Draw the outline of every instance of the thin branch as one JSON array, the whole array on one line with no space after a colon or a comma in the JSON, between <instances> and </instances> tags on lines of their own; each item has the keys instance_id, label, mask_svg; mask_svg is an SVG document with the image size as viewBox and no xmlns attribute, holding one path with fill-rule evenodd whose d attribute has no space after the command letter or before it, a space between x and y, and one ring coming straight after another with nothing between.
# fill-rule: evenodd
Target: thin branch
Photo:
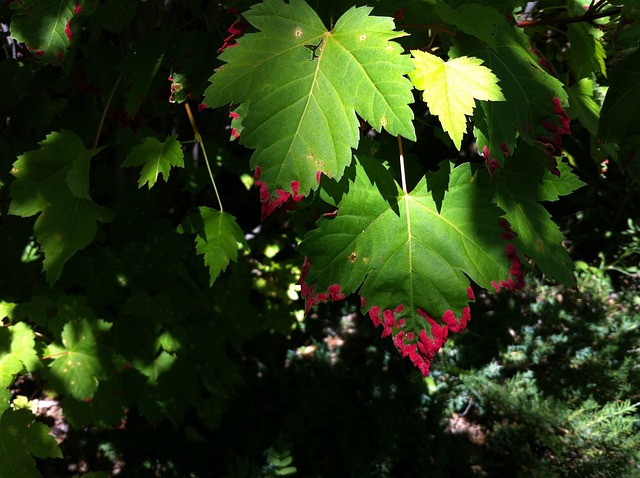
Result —
<instances>
[{"instance_id":1,"label":"thin branch","mask_svg":"<svg viewBox=\"0 0 640 478\"><path fill-rule=\"evenodd\" d=\"M526 27L550 25L556 25L586 22L590 23L594 20L610 16L615 16L621 12L621 7L615 7L609 10L597 13L589 11L582 15L562 18L551 18L539 20L528 20L519 22L515 25L522 28Z\"/></svg>"},{"instance_id":2,"label":"thin branch","mask_svg":"<svg viewBox=\"0 0 640 478\"><path fill-rule=\"evenodd\" d=\"M97 148L106 117L108 111L114 95L117 88L123 76L122 72L117 79L111 91L102 114L92 149Z\"/></svg>"}]
</instances>

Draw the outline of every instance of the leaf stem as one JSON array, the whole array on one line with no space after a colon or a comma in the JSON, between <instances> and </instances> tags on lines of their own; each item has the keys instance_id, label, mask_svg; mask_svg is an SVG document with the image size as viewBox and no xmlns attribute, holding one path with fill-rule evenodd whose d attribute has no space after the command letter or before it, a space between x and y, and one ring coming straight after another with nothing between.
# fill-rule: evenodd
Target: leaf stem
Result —
<instances>
[{"instance_id":1,"label":"leaf stem","mask_svg":"<svg viewBox=\"0 0 640 478\"><path fill-rule=\"evenodd\" d=\"M194 133L195 140L199 145L202 150L207 168L214 190L219 206L220 212L224 212L221 200L214 178L203 141L198 129L193 115L188 102L184 102L185 108Z\"/></svg>"},{"instance_id":2,"label":"leaf stem","mask_svg":"<svg viewBox=\"0 0 640 478\"><path fill-rule=\"evenodd\" d=\"M405 165L403 147L401 137L400 135L397 136L399 148L400 167L400 171L402 184L402 188L406 195L408 193L406 180Z\"/></svg>"},{"instance_id":3,"label":"leaf stem","mask_svg":"<svg viewBox=\"0 0 640 478\"><path fill-rule=\"evenodd\" d=\"M103 111L98 128L95 139L93 144L92 149L96 149L99 141L106 117L108 111L114 95L117 88L123 76L122 72L117 79L110 93Z\"/></svg>"}]
</instances>

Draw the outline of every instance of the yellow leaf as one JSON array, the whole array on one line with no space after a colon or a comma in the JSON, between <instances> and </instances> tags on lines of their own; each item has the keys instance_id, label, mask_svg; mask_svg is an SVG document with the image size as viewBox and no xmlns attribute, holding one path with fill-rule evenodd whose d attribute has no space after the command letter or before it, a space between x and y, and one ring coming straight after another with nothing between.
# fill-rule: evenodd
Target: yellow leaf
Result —
<instances>
[{"instance_id":1,"label":"yellow leaf","mask_svg":"<svg viewBox=\"0 0 640 478\"><path fill-rule=\"evenodd\" d=\"M456 148L460 148L462 138L466 130L466 117L471 115L475 106L475 100L483 100L504 101L505 99L498 84L498 79L489 68L482 66L482 60L474 57L460 57L445 62L440 58L429 53L417 50L412 50L412 60L416 69L408 75L416 89L423 90L423 99L428 105L431 113L438 116L444 130L451 138Z\"/></svg>"}]
</instances>

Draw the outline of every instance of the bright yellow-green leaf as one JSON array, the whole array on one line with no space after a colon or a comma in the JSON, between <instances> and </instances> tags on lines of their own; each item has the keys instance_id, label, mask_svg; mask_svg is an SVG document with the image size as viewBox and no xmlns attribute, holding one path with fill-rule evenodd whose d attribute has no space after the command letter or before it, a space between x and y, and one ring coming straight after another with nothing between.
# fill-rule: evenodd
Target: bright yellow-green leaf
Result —
<instances>
[{"instance_id":1,"label":"bright yellow-green leaf","mask_svg":"<svg viewBox=\"0 0 640 478\"><path fill-rule=\"evenodd\" d=\"M452 139L456 148L460 148L462 138L466 130L466 117L472 114L476 100L486 100L501 101L505 100L500 88L497 84L499 80L487 67L482 66L482 60L474 57L461 57L446 61L432 54L417 50L412 50L412 60L416 69L408 75L416 88L423 91L423 99L428 105L431 113L438 116L444 130Z\"/></svg>"}]
</instances>

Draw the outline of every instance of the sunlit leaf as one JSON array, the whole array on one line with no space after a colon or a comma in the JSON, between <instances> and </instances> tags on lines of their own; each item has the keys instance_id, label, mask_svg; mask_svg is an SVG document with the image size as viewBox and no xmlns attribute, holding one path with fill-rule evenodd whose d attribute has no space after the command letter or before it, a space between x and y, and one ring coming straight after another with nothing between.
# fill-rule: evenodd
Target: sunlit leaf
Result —
<instances>
[{"instance_id":1,"label":"sunlit leaf","mask_svg":"<svg viewBox=\"0 0 640 478\"><path fill-rule=\"evenodd\" d=\"M429 107L431 113L438 116L444 130L452 139L455 147L459 149L466 129L467 116L472 115L477 100L505 101L498 84L498 78L487 68L482 65L483 61L477 58L461 57L445 61L432 54L414 49L411 53L416 69L408 75L414 86L418 89L423 91L422 97Z\"/></svg>"},{"instance_id":2,"label":"sunlit leaf","mask_svg":"<svg viewBox=\"0 0 640 478\"><path fill-rule=\"evenodd\" d=\"M80 11L77 0L25 0L10 3L16 12L12 18L11 25L11 36L17 40L24 43L37 57L41 57L46 62L60 62L64 57L70 45L73 35L71 27L71 19Z\"/></svg>"},{"instance_id":3,"label":"sunlit leaf","mask_svg":"<svg viewBox=\"0 0 640 478\"><path fill-rule=\"evenodd\" d=\"M62 334L62 348L52 350L55 357L50 366L50 380L62 391L82 400L92 397L98 386L98 379L103 378L105 373L103 348L98 345L99 335L110 328L110 324L101 320L89 319L83 319L78 321L68 322L64 327Z\"/></svg>"},{"instance_id":4,"label":"sunlit leaf","mask_svg":"<svg viewBox=\"0 0 640 478\"><path fill-rule=\"evenodd\" d=\"M295 200L318 188L320 174L339 179L351 161L351 148L357 147L359 139L359 123L356 113L376 129L415 139L412 111L408 105L412 102L411 85L405 75L413 69L409 57L402 54L402 47L391 40L405 34L395 31L392 18L370 16L371 7L351 8L328 30L313 10L303 0L293 0L288 5L279 0L269 0L253 6L244 16L259 32L245 35L238 39L238 45L225 50L219 58L226 62L211 78L211 84L205 93L205 103L212 107L233 103L249 103L243 122L244 129L240 138L241 143L256 150L250 161L265 189L261 199L266 203L273 201L280 205L292 194Z\"/></svg>"},{"instance_id":5,"label":"sunlit leaf","mask_svg":"<svg viewBox=\"0 0 640 478\"><path fill-rule=\"evenodd\" d=\"M462 329L468 318L469 278L482 287L490 288L509 277L511 264L505 253L505 243L499 238L503 231L500 225L501 210L492 203L490 190L476 181L470 164L462 165L452 170L447 191L439 211L424 180L408 195L396 188L395 196L382 196L379 191L382 183L391 181L389 174L376 160L360 157L356 169L356 174L334 217L321 219L318 228L308 233L299 247L308 259L303 275L303 294L307 301L307 308L324 299L339 299L357 290L374 323L384 327L383 335L391 335L414 349L413 361L426 374L433 355L416 349L422 330L434 338L446 338L447 327L455 332Z\"/></svg>"}]
</instances>

